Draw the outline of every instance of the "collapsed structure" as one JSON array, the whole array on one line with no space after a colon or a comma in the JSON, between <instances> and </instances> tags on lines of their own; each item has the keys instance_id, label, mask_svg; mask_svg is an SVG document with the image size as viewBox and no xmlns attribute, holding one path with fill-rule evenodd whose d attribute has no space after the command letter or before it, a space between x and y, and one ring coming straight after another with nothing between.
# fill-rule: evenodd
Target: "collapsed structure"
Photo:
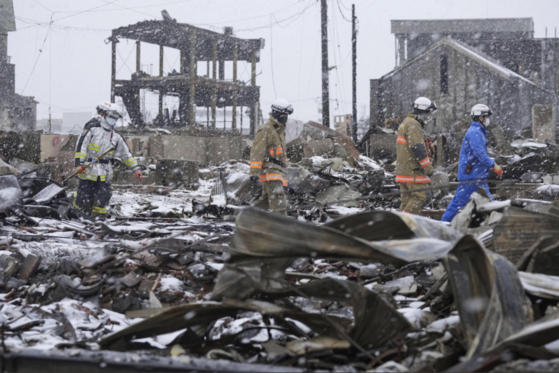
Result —
<instances>
[{"instance_id":1,"label":"collapsed structure","mask_svg":"<svg viewBox=\"0 0 559 373\"><path fill-rule=\"evenodd\" d=\"M161 126L180 127L189 126L192 134L196 125L202 123L196 121L196 108L201 107L207 109L206 130L217 129L216 110L221 107L226 113L227 107L231 107L231 127L233 131L242 130L242 122L238 124L237 111L241 107L241 119L244 106L250 110L250 136L254 136L256 126L260 92L256 82L256 64L260 59L260 51L264 46L264 39L243 40L234 36L232 28L226 27L223 34L218 33L190 25L179 23L171 19L138 22L139 23L114 29L109 39L112 45L111 103L117 95L121 97L131 118L133 128L142 128L146 124L140 110L140 90L149 90L159 95L159 109L155 124ZM136 41L136 70L130 80L116 80L116 50L119 39L130 39ZM141 70L141 42L159 45L159 76L152 76ZM172 48L180 50L180 67L178 72L173 71L164 77L164 47ZM250 86L238 80L237 71L237 61L246 61L251 63L251 75ZM171 95L179 98L178 112L171 113L163 107L164 97ZM225 81L225 64L228 60L233 62L233 75L230 81ZM197 67L200 62L207 62L207 76L199 76ZM212 74L210 78L210 61Z\"/></svg>"}]
</instances>

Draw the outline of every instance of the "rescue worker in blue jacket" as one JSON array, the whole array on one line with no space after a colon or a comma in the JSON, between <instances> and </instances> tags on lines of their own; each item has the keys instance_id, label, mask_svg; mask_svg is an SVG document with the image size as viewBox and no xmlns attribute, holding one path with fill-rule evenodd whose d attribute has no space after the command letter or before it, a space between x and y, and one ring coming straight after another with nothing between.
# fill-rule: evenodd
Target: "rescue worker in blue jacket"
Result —
<instances>
[{"instance_id":1,"label":"rescue worker in blue jacket","mask_svg":"<svg viewBox=\"0 0 559 373\"><path fill-rule=\"evenodd\" d=\"M116 103L102 102L96 109L98 115L86 124L76 146L75 165L79 180L79 185L73 204L73 208L87 214L91 214L97 218L104 219L108 211L108 207L112 194L111 182L113 171L111 161L113 157L117 157L136 174L137 178L141 181L142 175L136 160L133 156L124 138L113 129L118 119L123 117L117 111ZM106 152L110 152L94 164L86 168L85 165L92 162L98 157Z\"/></svg>"},{"instance_id":2,"label":"rescue worker in blue jacket","mask_svg":"<svg viewBox=\"0 0 559 373\"><path fill-rule=\"evenodd\" d=\"M457 191L453 199L447 208L441 220L449 222L453 220L459 210L467 204L472 194L477 191L478 187L484 188L487 192L491 199L495 199L490 194L488 185L486 180L489 178L491 168L495 171L498 177L502 177L503 171L487 153L487 128L490 124L491 110L486 105L478 104L471 109L471 117L473 121L465 136L461 148L459 160L458 177L459 183L480 181L475 183L459 186Z\"/></svg>"}]
</instances>

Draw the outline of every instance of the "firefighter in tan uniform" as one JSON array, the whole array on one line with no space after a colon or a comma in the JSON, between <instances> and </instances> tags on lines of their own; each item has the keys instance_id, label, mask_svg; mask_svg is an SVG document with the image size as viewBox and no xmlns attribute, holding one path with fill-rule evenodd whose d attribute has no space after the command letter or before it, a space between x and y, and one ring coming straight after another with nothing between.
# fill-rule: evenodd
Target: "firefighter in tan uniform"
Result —
<instances>
[{"instance_id":1,"label":"firefighter in tan uniform","mask_svg":"<svg viewBox=\"0 0 559 373\"><path fill-rule=\"evenodd\" d=\"M262 195L254 204L256 207L284 214L286 214L287 203L284 191L284 187L288 187L288 181L285 176L285 171L287 166L286 149L286 123L289 115L293 113L293 109L286 99L278 99L271 105L272 111L269 120L258 129L251 151L250 158L250 178L253 183L262 183Z\"/></svg>"},{"instance_id":2,"label":"firefighter in tan uniform","mask_svg":"<svg viewBox=\"0 0 559 373\"><path fill-rule=\"evenodd\" d=\"M430 176L435 172L427 153L424 136L423 128L428 115L436 110L436 104L427 98L423 97L419 97L413 104L413 113L409 114L400 125L398 129L397 146L396 182L400 182L401 198L401 211L415 214L419 214L427 197L425 191L420 191L414 192L414 190L421 189L429 186L430 182Z\"/></svg>"}]
</instances>

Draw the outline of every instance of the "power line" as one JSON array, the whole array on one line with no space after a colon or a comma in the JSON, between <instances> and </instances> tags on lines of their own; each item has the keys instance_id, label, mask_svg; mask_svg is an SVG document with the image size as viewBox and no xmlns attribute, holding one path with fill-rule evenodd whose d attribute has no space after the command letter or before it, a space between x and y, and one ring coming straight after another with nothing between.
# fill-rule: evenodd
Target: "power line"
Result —
<instances>
[{"instance_id":1,"label":"power line","mask_svg":"<svg viewBox=\"0 0 559 373\"><path fill-rule=\"evenodd\" d=\"M351 23L352 21L346 18L340 7L340 0L337 0L338 10L339 8L340 13L342 16L345 21L346 19L346 21Z\"/></svg>"},{"instance_id":2,"label":"power line","mask_svg":"<svg viewBox=\"0 0 559 373\"><path fill-rule=\"evenodd\" d=\"M33 0L33 2L34 2L48 11L52 13L52 10L51 10L42 4L37 1L38 0Z\"/></svg>"},{"instance_id":3,"label":"power line","mask_svg":"<svg viewBox=\"0 0 559 373\"><path fill-rule=\"evenodd\" d=\"M349 7L345 6L345 5L342 0L338 0L341 4L346 10L351 11L351 9Z\"/></svg>"},{"instance_id":4,"label":"power line","mask_svg":"<svg viewBox=\"0 0 559 373\"><path fill-rule=\"evenodd\" d=\"M80 11L77 13L63 17L58 18L53 20L52 17L53 19L54 14L58 13L60 12L53 12L52 11L50 24L60 20L76 16L81 14L86 13L107 5L110 5L120 0L113 0L112 2L108 2L99 6L95 7L82 11ZM20 30L32 27L35 27L41 24L37 24L37 25L25 27L18 30Z\"/></svg>"},{"instance_id":5,"label":"power line","mask_svg":"<svg viewBox=\"0 0 559 373\"><path fill-rule=\"evenodd\" d=\"M139 11L134 8L125 7L121 5L114 3L113 5L117 6L123 9L129 10L140 14L149 16L150 17L156 17L152 15L144 12ZM107 3L109 2L106 0L102 0L105 1Z\"/></svg>"},{"instance_id":6,"label":"power line","mask_svg":"<svg viewBox=\"0 0 559 373\"><path fill-rule=\"evenodd\" d=\"M46 34L41 47L39 50L40 53L39 54L35 62L31 72L29 76L23 89L21 94L23 95L33 73L42 54L44 46L49 35L51 31L51 30L49 27Z\"/></svg>"},{"instance_id":7,"label":"power line","mask_svg":"<svg viewBox=\"0 0 559 373\"><path fill-rule=\"evenodd\" d=\"M276 25L277 25L283 28L287 27L289 25L297 19L305 12L311 7L315 4L311 1L311 3L301 11L290 16L278 21L273 14L271 14L274 19L275 23L271 25L260 26L252 28L243 29L237 30L237 32L248 31L252 31L264 28L272 27ZM281 22L287 21L290 20L292 21L282 26Z\"/></svg>"}]
</instances>

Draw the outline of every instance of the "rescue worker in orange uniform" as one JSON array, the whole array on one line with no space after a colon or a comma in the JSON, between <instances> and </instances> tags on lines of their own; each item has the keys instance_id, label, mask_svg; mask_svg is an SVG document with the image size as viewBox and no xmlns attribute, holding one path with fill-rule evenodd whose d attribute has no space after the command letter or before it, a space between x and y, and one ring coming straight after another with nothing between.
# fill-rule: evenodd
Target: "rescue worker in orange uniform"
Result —
<instances>
[{"instance_id":1,"label":"rescue worker in orange uniform","mask_svg":"<svg viewBox=\"0 0 559 373\"><path fill-rule=\"evenodd\" d=\"M398 129L397 148L396 182L400 182L401 200L401 211L415 214L419 214L426 200L427 196L425 191L414 191L430 186L430 176L435 172L427 153L423 128L429 115L436 110L436 106L434 102L425 97L420 97L412 104L413 112L409 114L400 125Z\"/></svg>"},{"instance_id":2,"label":"rescue worker in orange uniform","mask_svg":"<svg viewBox=\"0 0 559 373\"><path fill-rule=\"evenodd\" d=\"M250 178L253 183L261 183L262 187L262 195L254 204L256 207L284 214L286 214L287 205L284 188L288 186L288 181L285 176L287 164L286 147L286 124L289 115L293 113L293 108L286 99L278 99L271 106L272 111L268 121L258 129L251 151L250 158Z\"/></svg>"}]
</instances>

